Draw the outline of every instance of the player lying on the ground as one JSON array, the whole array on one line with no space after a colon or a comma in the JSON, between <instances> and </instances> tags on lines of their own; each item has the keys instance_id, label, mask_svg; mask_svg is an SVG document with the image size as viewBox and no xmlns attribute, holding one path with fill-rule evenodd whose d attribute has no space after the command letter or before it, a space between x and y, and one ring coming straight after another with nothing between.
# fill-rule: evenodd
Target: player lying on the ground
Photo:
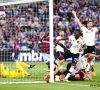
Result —
<instances>
[{"instance_id":1,"label":"player lying on the ground","mask_svg":"<svg viewBox=\"0 0 100 90\"><path fill-rule=\"evenodd\" d=\"M5 77L10 78L21 78L26 76L30 76L28 77L33 76L27 72L22 66L25 66L29 68L27 69L29 69L35 66L36 65L29 65L25 63L18 60L16 60L16 70L9 70L8 66L7 68L2 62L0 65L0 76L3 77L7 78Z\"/></svg>"},{"instance_id":2,"label":"player lying on the ground","mask_svg":"<svg viewBox=\"0 0 100 90\"><path fill-rule=\"evenodd\" d=\"M76 73L76 69L70 76L68 79L68 80L72 80L70 81L75 80L85 80L86 76L85 71L83 70L78 70ZM55 77L55 81L64 81L64 79L66 75L66 71L69 71L67 70L69 68L70 70L71 64L72 63L68 63L67 65L67 69L63 69L59 70L56 74Z\"/></svg>"},{"instance_id":3,"label":"player lying on the ground","mask_svg":"<svg viewBox=\"0 0 100 90\"><path fill-rule=\"evenodd\" d=\"M69 78L67 79L70 80L93 80L90 73L91 69L90 65L91 67L91 63L94 57L100 59L100 55L96 55L88 53L89 54L86 54L79 59L74 70L75 72L76 73L71 73ZM55 76L55 80L61 81L59 80L64 80L69 71L70 67L71 67L71 63L68 63L66 69L62 69L57 72Z\"/></svg>"}]
</instances>

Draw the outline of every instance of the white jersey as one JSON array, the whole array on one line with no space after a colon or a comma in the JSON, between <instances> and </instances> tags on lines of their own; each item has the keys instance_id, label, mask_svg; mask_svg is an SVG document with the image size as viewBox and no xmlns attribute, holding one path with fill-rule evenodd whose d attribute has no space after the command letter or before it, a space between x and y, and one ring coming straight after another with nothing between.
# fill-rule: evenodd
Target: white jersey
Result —
<instances>
[{"instance_id":1,"label":"white jersey","mask_svg":"<svg viewBox=\"0 0 100 90\"><path fill-rule=\"evenodd\" d=\"M76 67L79 69L77 70L85 69L85 71L89 71L90 67L90 65L87 61L88 58L83 56L80 58L79 59L76 65Z\"/></svg>"},{"instance_id":2,"label":"white jersey","mask_svg":"<svg viewBox=\"0 0 100 90\"><path fill-rule=\"evenodd\" d=\"M76 40L74 36L69 36L69 40L71 41L72 45L70 48L70 52L74 54L76 54L80 53L79 50L79 49L83 47L84 44L85 46L85 42L82 37L80 37L77 39Z\"/></svg>"},{"instance_id":3,"label":"white jersey","mask_svg":"<svg viewBox=\"0 0 100 90\"><path fill-rule=\"evenodd\" d=\"M57 45L56 48L56 52L58 52L59 51L64 52L64 49L59 45ZM65 45L65 40L62 40L58 42L62 43L61 44ZM62 38L63 37L59 36L56 38L57 40L62 39Z\"/></svg>"},{"instance_id":4,"label":"white jersey","mask_svg":"<svg viewBox=\"0 0 100 90\"><path fill-rule=\"evenodd\" d=\"M83 38L85 41L87 46L91 46L95 45L95 33L99 30L95 27L90 30L89 30L84 26L82 26L81 29L83 32Z\"/></svg>"}]
</instances>

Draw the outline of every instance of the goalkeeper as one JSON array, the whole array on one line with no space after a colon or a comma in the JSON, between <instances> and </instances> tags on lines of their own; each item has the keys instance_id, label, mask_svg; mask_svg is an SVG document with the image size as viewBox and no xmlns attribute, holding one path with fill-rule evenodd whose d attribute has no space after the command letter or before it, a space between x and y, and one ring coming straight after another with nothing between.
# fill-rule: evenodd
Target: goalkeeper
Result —
<instances>
[{"instance_id":1,"label":"goalkeeper","mask_svg":"<svg viewBox=\"0 0 100 90\"><path fill-rule=\"evenodd\" d=\"M9 68L5 67L3 63L0 64L0 75L1 77L10 78L24 78L25 76L29 76L30 77L32 75L28 73L22 66L24 66L28 67L28 69L32 68L31 65L29 65L25 63L18 60L16 60L16 70L9 70ZM35 65L34 64L34 66L35 66Z\"/></svg>"}]
</instances>

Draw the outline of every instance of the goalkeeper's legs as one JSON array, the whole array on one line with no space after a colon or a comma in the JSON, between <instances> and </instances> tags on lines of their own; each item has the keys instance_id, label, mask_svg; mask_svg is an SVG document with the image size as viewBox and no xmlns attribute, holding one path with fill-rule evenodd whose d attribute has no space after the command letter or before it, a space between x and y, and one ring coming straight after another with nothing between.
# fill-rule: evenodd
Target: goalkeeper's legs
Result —
<instances>
[{"instance_id":1,"label":"goalkeeper's legs","mask_svg":"<svg viewBox=\"0 0 100 90\"><path fill-rule=\"evenodd\" d=\"M31 74L30 74L25 70L23 69L19 62L20 61L16 61L16 66L18 73L20 71L23 75L24 77L24 75L31 76Z\"/></svg>"},{"instance_id":2,"label":"goalkeeper's legs","mask_svg":"<svg viewBox=\"0 0 100 90\"><path fill-rule=\"evenodd\" d=\"M36 65L35 64L33 65L29 65L26 63L19 60L18 61L21 66L29 67L28 68L28 69L32 68Z\"/></svg>"},{"instance_id":3,"label":"goalkeeper's legs","mask_svg":"<svg viewBox=\"0 0 100 90\"><path fill-rule=\"evenodd\" d=\"M20 65L27 67L29 68L27 69L33 68L35 65L36 64L32 65L28 65L27 63L23 62L22 62L19 60L18 60L19 50L14 50L14 56L15 62L17 59Z\"/></svg>"}]
</instances>

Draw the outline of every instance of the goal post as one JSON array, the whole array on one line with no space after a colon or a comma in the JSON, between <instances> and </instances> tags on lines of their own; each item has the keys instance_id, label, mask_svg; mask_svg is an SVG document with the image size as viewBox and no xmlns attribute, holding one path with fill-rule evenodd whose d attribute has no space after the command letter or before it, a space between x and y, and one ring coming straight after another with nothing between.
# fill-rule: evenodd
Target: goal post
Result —
<instances>
[{"instance_id":1,"label":"goal post","mask_svg":"<svg viewBox=\"0 0 100 90\"><path fill-rule=\"evenodd\" d=\"M48 28L50 35L50 76L50 82L53 83L54 81L54 68L53 64L54 60L53 56L53 0L1 0L0 3L0 10L5 12L6 14L5 16L0 18L0 35L2 35L0 38L0 43L1 43L5 44L0 48L0 84L3 83L33 83L39 81L43 82L43 81L47 82L45 80L45 76L49 73L43 70L48 67L46 65L44 62L43 58L43 54L40 49L40 54L38 57L37 47L38 49L37 42L40 43L40 37L43 37L40 35L43 35ZM11 76L7 74L10 73L12 71L15 76L16 76L16 70L17 72L19 68L20 67L16 68L16 63L21 65L24 66L21 70L24 69L24 73L28 75L26 77L26 75L22 77L9 77ZM15 52L14 45L17 39L20 46L20 47L19 51L15 51L17 52L15 56ZM4 69L7 71L4 73L4 76L2 76L2 68L4 64ZM31 43L34 44L34 47L32 46L31 50L29 46ZM30 65L35 65L32 69L28 69L30 68ZM34 74L33 75L32 78L30 74ZM9 76L6 77L5 73ZM16 56L18 56L18 59L16 59ZM22 71L21 75L23 73ZM18 73L17 73L18 75L20 74ZM29 75L30 77L28 77ZM19 71L20 73L20 70Z\"/></svg>"},{"instance_id":2,"label":"goal post","mask_svg":"<svg viewBox=\"0 0 100 90\"><path fill-rule=\"evenodd\" d=\"M49 23L50 29L50 75L51 79L50 77L50 82L53 83L54 81L54 64L53 59L54 61L53 55L54 57L53 46L53 0L49 0L49 17L50 25Z\"/></svg>"}]
</instances>

